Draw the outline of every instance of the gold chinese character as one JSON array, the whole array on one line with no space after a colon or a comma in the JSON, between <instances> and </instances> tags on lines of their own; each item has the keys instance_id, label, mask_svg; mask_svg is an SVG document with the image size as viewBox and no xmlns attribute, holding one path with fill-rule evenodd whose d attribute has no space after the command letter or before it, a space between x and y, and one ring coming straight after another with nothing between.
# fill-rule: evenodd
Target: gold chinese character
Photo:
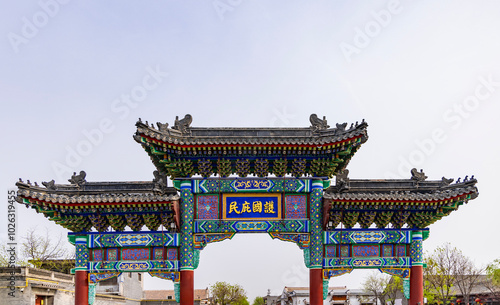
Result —
<instances>
[{"instance_id":1,"label":"gold chinese character","mask_svg":"<svg viewBox=\"0 0 500 305\"><path fill-rule=\"evenodd\" d=\"M231 214L234 210L235 213L240 214L241 212L237 210L237 203L238 202L234 201L230 203L229 213L227 214Z\"/></svg>"},{"instance_id":2,"label":"gold chinese character","mask_svg":"<svg viewBox=\"0 0 500 305\"><path fill-rule=\"evenodd\" d=\"M271 201L267 201L264 205L264 213L275 213L274 208L274 203Z\"/></svg>"},{"instance_id":3,"label":"gold chinese character","mask_svg":"<svg viewBox=\"0 0 500 305\"><path fill-rule=\"evenodd\" d=\"M249 207L250 203L248 203L246 200L243 204L241 213L245 213L246 212L251 213L250 206Z\"/></svg>"},{"instance_id":4,"label":"gold chinese character","mask_svg":"<svg viewBox=\"0 0 500 305\"><path fill-rule=\"evenodd\" d=\"M262 213L262 202L260 201L256 201L254 202L253 203L253 212L256 213Z\"/></svg>"}]
</instances>

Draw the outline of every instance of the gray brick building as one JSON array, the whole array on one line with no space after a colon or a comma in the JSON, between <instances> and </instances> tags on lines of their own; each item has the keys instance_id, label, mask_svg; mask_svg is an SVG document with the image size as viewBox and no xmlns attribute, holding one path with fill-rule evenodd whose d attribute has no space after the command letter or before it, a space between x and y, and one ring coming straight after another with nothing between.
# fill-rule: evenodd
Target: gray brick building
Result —
<instances>
[{"instance_id":1,"label":"gray brick building","mask_svg":"<svg viewBox=\"0 0 500 305\"><path fill-rule=\"evenodd\" d=\"M0 305L59 305L74 304L74 276L70 274L26 267L9 268L0 267ZM118 277L100 282L96 288L96 292L95 305L140 305L143 291L143 279L141 273L124 273Z\"/></svg>"}]
</instances>

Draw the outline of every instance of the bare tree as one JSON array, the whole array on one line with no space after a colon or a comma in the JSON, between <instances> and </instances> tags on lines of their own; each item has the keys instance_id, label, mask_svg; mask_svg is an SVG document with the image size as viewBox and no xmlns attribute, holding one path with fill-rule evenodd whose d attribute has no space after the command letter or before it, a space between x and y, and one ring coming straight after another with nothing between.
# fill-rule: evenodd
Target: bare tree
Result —
<instances>
[{"instance_id":1,"label":"bare tree","mask_svg":"<svg viewBox=\"0 0 500 305\"><path fill-rule=\"evenodd\" d=\"M36 228L30 228L23 237L21 245L21 256L25 259L32 265L35 267L40 267L43 265L49 265L49 262L53 260L70 259L74 257L68 250L64 244L66 240L60 235L56 240L52 237L48 229L45 229L44 235L38 234Z\"/></svg>"},{"instance_id":2,"label":"bare tree","mask_svg":"<svg viewBox=\"0 0 500 305\"><path fill-rule=\"evenodd\" d=\"M10 266L13 260L17 266L23 266L27 265L27 262L19 257L19 253L13 253L14 251L10 248L5 245L1 245L3 246L0 246L0 267L5 267ZM15 259L11 260L11 255Z\"/></svg>"},{"instance_id":3,"label":"bare tree","mask_svg":"<svg viewBox=\"0 0 500 305\"><path fill-rule=\"evenodd\" d=\"M74 251L70 251L67 246L70 243L61 235L55 239L46 227L44 231L36 228L30 228L22 237L19 249L18 249L15 261L17 266L29 266L33 267L59 271L64 270L68 270L74 267L74 262L70 261L74 258ZM9 257L11 256L10 249L4 246L0 247L0 266L8 266L9 262ZM55 260L66 260L65 262L57 261L56 263Z\"/></svg>"},{"instance_id":4,"label":"bare tree","mask_svg":"<svg viewBox=\"0 0 500 305\"><path fill-rule=\"evenodd\" d=\"M370 293L374 294L374 304L377 304L378 300L382 305L386 305L386 295L384 292L389 282L389 277L385 275L377 273L372 273L367 276L362 284L363 290Z\"/></svg>"},{"instance_id":5,"label":"bare tree","mask_svg":"<svg viewBox=\"0 0 500 305\"><path fill-rule=\"evenodd\" d=\"M374 303L377 304L377 301L382 305L388 304L395 305L395 303L398 292L402 292L403 288L402 279L398 277L394 276L389 276L385 274L374 272L367 277L363 283L362 286L365 291L373 294L375 299Z\"/></svg>"},{"instance_id":6,"label":"bare tree","mask_svg":"<svg viewBox=\"0 0 500 305\"><path fill-rule=\"evenodd\" d=\"M424 261L427 265L427 268L424 268L424 290L426 293L426 297L431 301L434 299L438 303L445 304L452 298L451 290L456 280L456 278L453 272L458 261L458 251L448 243L443 246L436 248L433 253L424 257Z\"/></svg>"},{"instance_id":7,"label":"bare tree","mask_svg":"<svg viewBox=\"0 0 500 305\"><path fill-rule=\"evenodd\" d=\"M476 267L475 263L468 257L463 254L462 251L447 243L435 249L431 255L427 255L424 260L428 267L424 269L424 284L427 298L432 300L433 299L439 303L445 304L452 299L452 287L456 287L460 292L463 297L465 304L469 304L469 300L472 290L478 283L481 275L486 269L483 267Z\"/></svg>"},{"instance_id":8,"label":"bare tree","mask_svg":"<svg viewBox=\"0 0 500 305\"><path fill-rule=\"evenodd\" d=\"M465 304L469 304L470 295L473 288L478 282L481 274L485 272L486 268L482 267L476 267L475 263L468 257L467 257L459 250L453 247L453 251L456 251L456 263L452 271L455 276L455 284L458 288L462 294Z\"/></svg>"}]
</instances>

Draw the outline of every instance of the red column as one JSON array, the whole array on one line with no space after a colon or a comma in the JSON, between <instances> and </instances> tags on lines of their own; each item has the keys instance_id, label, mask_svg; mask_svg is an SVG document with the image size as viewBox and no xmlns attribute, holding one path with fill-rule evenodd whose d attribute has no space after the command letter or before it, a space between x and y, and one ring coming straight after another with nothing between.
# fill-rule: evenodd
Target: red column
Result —
<instances>
[{"instance_id":1,"label":"red column","mask_svg":"<svg viewBox=\"0 0 500 305\"><path fill-rule=\"evenodd\" d=\"M310 269L310 305L322 305L323 303L323 286L322 269Z\"/></svg>"},{"instance_id":2,"label":"red column","mask_svg":"<svg viewBox=\"0 0 500 305\"><path fill-rule=\"evenodd\" d=\"M408 305L423 305L423 266L419 265L415 266L411 266L410 280L410 297Z\"/></svg>"},{"instance_id":3,"label":"red column","mask_svg":"<svg viewBox=\"0 0 500 305\"><path fill-rule=\"evenodd\" d=\"M193 305L194 303L194 271L192 270L181 270L180 273L180 305Z\"/></svg>"},{"instance_id":4,"label":"red column","mask_svg":"<svg viewBox=\"0 0 500 305\"><path fill-rule=\"evenodd\" d=\"M75 305L88 305L88 275L87 271L81 270L76 270L75 273Z\"/></svg>"}]
</instances>

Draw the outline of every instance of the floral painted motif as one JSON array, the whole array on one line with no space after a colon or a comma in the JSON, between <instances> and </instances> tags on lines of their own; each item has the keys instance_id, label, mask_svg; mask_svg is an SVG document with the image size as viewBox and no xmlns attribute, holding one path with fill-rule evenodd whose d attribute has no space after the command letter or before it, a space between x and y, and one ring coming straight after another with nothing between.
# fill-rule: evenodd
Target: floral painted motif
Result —
<instances>
[{"instance_id":1,"label":"floral painted motif","mask_svg":"<svg viewBox=\"0 0 500 305\"><path fill-rule=\"evenodd\" d=\"M131 249L123 249L122 252L122 259L125 260L148 260L149 258L149 249L143 248L133 248Z\"/></svg>"},{"instance_id":2,"label":"floral painted motif","mask_svg":"<svg viewBox=\"0 0 500 305\"><path fill-rule=\"evenodd\" d=\"M178 260L178 252L176 248L171 248L167 249L167 260Z\"/></svg>"},{"instance_id":3,"label":"floral painted motif","mask_svg":"<svg viewBox=\"0 0 500 305\"><path fill-rule=\"evenodd\" d=\"M286 199L286 218L289 219L303 219L307 218L307 213L306 211L307 207L306 200L306 196L304 195L287 195L285 201Z\"/></svg>"},{"instance_id":4,"label":"floral painted motif","mask_svg":"<svg viewBox=\"0 0 500 305\"><path fill-rule=\"evenodd\" d=\"M217 195L198 195L197 198L197 218L200 219L218 219L219 217L219 209L218 207L219 199Z\"/></svg>"},{"instance_id":5,"label":"floral painted motif","mask_svg":"<svg viewBox=\"0 0 500 305\"><path fill-rule=\"evenodd\" d=\"M389 257L393 256L393 246L391 245L383 245L383 256L385 257Z\"/></svg>"},{"instance_id":6,"label":"floral painted motif","mask_svg":"<svg viewBox=\"0 0 500 305\"><path fill-rule=\"evenodd\" d=\"M336 246L327 246L324 248L326 248L325 250L327 258L328 257L336 257Z\"/></svg>"},{"instance_id":7,"label":"floral painted motif","mask_svg":"<svg viewBox=\"0 0 500 305\"><path fill-rule=\"evenodd\" d=\"M379 246L377 245L353 245L352 248L352 256L355 257L366 257L379 256Z\"/></svg>"},{"instance_id":8,"label":"floral painted motif","mask_svg":"<svg viewBox=\"0 0 500 305\"><path fill-rule=\"evenodd\" d=\"M349 251L349 247L348 245L344 245L340 247L340 256L343 257L349 257L350 255Z\"/></svg>"},{"instance_id":9,"label":"floral painted motif","mask_svg":"<svg viewBox=\"0 0 500 305\"><path fill-rule=\"evenodd\" d=\"M402 257L406 256L406 246L404 245L398 245L397 248L397 256Z\"/></svg>"},{"instance_id":10,"label":"floral painted motif","mask_svg":"<svg viewBox=\"0 0 500 305\"><path fill-rule=\"evenodd\" d=\"M107 252L107 261L117 261L118 259L118 254L117 249L108 249Z\"/></svg>"},{"instance_id":11,"label":"floral painted motif","mask_svg":"<svg viewBox=\"0 0 500 305\"><path fill-rule=\"evenodd\" d=\"M95 249L97 250L93 250L93 260L96 261L102 261L103 259L103 250L99 249Z\"/></svg>"},{"instance_id":12,"label":"floral painted motif","mask_svg":"<svg viewBox=\"0 0 500 305\"><path fill-rule=\"evenodd\" d=\"M154 248L154 260L163 260L163 248Z\"/></svg>"}]
</instances>

